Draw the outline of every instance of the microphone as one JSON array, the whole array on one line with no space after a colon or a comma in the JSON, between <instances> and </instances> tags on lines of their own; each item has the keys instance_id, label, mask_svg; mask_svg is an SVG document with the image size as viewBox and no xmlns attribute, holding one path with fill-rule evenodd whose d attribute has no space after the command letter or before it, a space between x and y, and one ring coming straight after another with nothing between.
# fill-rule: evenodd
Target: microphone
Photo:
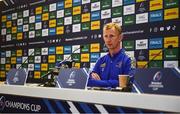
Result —
<instances>
[{"instance_id":1,"label":"microphone","mask_svg":"<svg viewBox=\"0 0 180 114\"><path fill-rule=\"evenodd\" d=\"M164 51L167 49L172 49L173 47L173 45L169 45L168 47L163 49L158 53L148 62L147 61L147 65L146 63L142 68L144 68L149 65L152 61Z\"/></svg>"},{"instance_id":2,"label":"microphone","mask_svg":"<svg viewBox=\"0 0 180 114\"><path fill-rule=\"evenodd\" d=\"M67 58L62 61L56 64L58 65L55 66L59 67L63 64L67 64L70 69L72 66L72 62L74 62L74 60L68 61L72 55L73 54L78 50L84 48L83 44L82 46L81 46L73 51Z\"/></svg>"},{"instance_id":3,"label":"microphone","mask_svg":"<svg viewBox=\"0 0 180 114\"><path fill-rule=\"evenodd\" d=\"M26 62L29 58L28 57L33 55L35 51L33 51L25 60L18 68L18 69L22 68L22 67Z\"/></svg>"}]
</instances>

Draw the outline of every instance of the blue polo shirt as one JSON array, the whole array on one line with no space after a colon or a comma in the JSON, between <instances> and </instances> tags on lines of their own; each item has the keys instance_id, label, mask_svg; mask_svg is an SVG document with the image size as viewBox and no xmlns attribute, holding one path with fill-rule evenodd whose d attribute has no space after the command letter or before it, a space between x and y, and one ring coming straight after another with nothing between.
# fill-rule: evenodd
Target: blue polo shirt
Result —
<instances>
[{"instance_id":1,"label":"blue polo shirt","mask_svg":"<svg viewBox=\"0 0 180 114\"><path fill-rule=\"evenodd\" d=\"M134 71L131 67L131 61L130 57L128 57L125 53L124 49L121 49L118 53L112 56L110 56L109 52L108 54L98 59L92 71L93 72L97 73L100 76L101 80L95 80L90 77L88 81L88 86L97 87L117 87L119 86L118 75L121 74L128 74L130 75L130 79L131 83L133 81L133 77Z\"/></svg>"}]
</instances>

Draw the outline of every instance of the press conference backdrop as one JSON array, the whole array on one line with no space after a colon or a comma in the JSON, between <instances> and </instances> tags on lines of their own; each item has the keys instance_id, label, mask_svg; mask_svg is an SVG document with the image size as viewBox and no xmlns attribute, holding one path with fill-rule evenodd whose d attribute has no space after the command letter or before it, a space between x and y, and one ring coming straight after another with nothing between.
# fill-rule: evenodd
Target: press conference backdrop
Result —
<instances>
[{"instance_id":1,"label":"press conference backdrop","mask_svg":"<svg viewBox=\"0 0 180 114\"><path fill-rule=\"evenodd\" d=\"M155 67L161 68L168 67L179 66L179 42L180 30L178 25L180 25L179 14L179 0L123 0L14 0L6 0L0 3L0 27L1 31L0 42L0 54L1 59L0 64L0 79L5 79L5 74L12 68L18 68L27 58L29 56L28 60L23 65L24 68L28 68L30 76L35 79L38 79L50 69L54 67L56 62L60 61L70 55L72 51L83 45L84 48L75 52L72 57L76 62L76 67L89 67L94 64L96 60L107 52L107 50L102 39L102 29L104 24L110 22L118 22L123 28L124 39L122 43L128 54L136 56L138 67L141 68L158 53L172 44L173 49L166 49L160 54L147 66L148 68Z\"/></svg>"}]
</instances>

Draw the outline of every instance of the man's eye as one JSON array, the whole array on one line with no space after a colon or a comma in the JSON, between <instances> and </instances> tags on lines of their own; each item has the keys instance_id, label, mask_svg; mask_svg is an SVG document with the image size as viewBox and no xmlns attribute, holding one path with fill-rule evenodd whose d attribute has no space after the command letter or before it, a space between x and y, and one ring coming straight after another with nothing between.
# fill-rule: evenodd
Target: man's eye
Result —
<instances>
[{"instance_id":1,"label":"man's eye","mask_svg":"<svg viewBox=\"0 0 180 114\"><path fill-rule=\"evenodd\" d=\"M113 35L108 36L111 38L112 38L115 36Z\"/></svg>"}]
</instances>

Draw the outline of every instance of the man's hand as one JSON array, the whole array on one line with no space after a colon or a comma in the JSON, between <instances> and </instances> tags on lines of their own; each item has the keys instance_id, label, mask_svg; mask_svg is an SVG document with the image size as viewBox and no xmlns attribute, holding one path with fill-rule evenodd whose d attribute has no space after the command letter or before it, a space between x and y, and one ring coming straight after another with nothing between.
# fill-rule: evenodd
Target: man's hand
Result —
<instances>
[{"instance_id":1,"label":"man's hand","mask_svg":"<svg viewBox=\"0 0 180 114\"><path fill-rule=\"evenodd\" d=\"M92 78L96 80L101 80L99 75L97 73L93 73L92 71L91 76Z\"/></svg>"}]
</instances>

